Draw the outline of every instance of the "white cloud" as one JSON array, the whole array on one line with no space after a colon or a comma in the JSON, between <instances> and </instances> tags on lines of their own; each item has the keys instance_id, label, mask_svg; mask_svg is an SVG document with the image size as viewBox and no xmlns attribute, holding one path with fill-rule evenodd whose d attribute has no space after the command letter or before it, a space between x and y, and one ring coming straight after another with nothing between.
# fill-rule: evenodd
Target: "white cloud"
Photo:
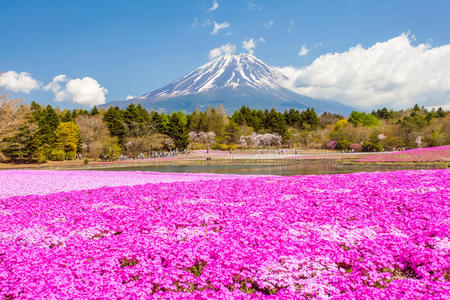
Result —
<instances>
[{"instance_id":1,"label":"white cloud","mask_svg":"<svg viewBox=\"0 0 450 300\"><path fill-rule=\"evenodd\" d=\"M242 47L247 50L249 54L253 55L254 51L254 49L256 46L256 44L253 38L250 39L242 41Z\"/></svg>"},{"instance_id":2,"label":"white cloud","mask_svg":"<svg viewBox=\"0 0 450 300\"><path fill-rule=\"evenodd\" d=\"M213 30L211 33L213 35L217 34L220 30L225 29L230 27L230 24L228 22L218 23L214 21L213 24L214 25Z\"/></svg>"},{"instance_id":3,"label":"white cloud","mask_svg":"<svg viewBox=\"0 0 450 300\"><path fill-rule=\"evenodd\" d=\"M56 94L57 92L61 90L60 82L61 83L67 81L67 76L63 74L55 76L51 82L45 86L44 85L44 90L49 91L51 91Z\"/></svg>"},{"instance_id":4,"label":"white cloud","mask_svg":"<svg viewBox=\"0 0 450 300\"><path fill-rule=\"evenodd\" d=\"M307 55L310 51L310 49L309 49L304 45L303 44L298 54L299 56L303 56Z\"/></svg>"},{"instance_id":5,"label":"white cloud","mask_svg":"<svg viewBox=\"0 0 450 300\"><path fill-rule=\"evenodd\" d=\"M383 42L379 42L368 48L364 48L360 45L351 48L347 51L340 53L329 53L321 56L313 61L311 65L298 69L292 67L278 68L289 78L284 85L302 94L316 98L333 99L349 105L368 110L377 107L385 106L398 109L409 107L415 104L430 106L448 105L450 101L450 44L432 48L429 44L412 45L407 33Z\"/></svg>"},{"instance_id":6,"label":"white cloud","mask_svg":"<svg viewBox=\"0 0 450 300\"><path fill-rule=\"evenodd\" d=\"M30 93L32 90L39 89L41 85L38 81L31 77L29 73L25 72L18 73L14 71L9 71L4 73L0 73L0 88L13 91L13 92L17 92Z\"/></svg>"},{"instance_id":7,"label":"white cloud","mask_svg":"<svg viewBox=\"0 0 450 300\"><path fill-rule=\"evenodd\" d=\"M267 41L263 38L265 37L260 37L258 41L261 43L265 43Z\"/></svg>"},{"instance_id":8,"label":"white cloud","mask_svg":"<svg viewBox=\"0 0 450 300\"><path fill-rule=\"evenodd\" d=\"M228 43L226 44L221 46L217 48L212 49L209 53L209 58L210 60L215 58L226 54L230 54L236 51L236 47L234 44Z\"/></svg>"},{"instance_id":9,"label":"white cloud","mask_svg":"<svg viewBox=\"0 0 450 300\"><path fill-rule=\"evenodd\" d=\"M270 20L264 24L264 26L267 30L268 29L273 26L274 22L273 20Z\"/></svg>"},{"instance_id":10,"label":"white cloud","mask_svg":"<svg viewBox=\"0 0 450 300\"><path fill-rule=\"evenodd\" d=\"M90 77L85 77L81 79L73 79L69 80L66 75L62 74L54 77L52 81L44 87L45 90L52 91L55 95L55 100L59 102L64 101L72 101L72 102L88 106L100 105L105 103L105 94L107 93L107 89L103 87L94 79Z\"/></svg>"},{"instance_id":11,"label":"white cloud","mask_svg":"<svg viewBox=\"0 0 450 300\"><path fill-rule=\"evenodd\" d=\"M193 21L190 26L191 29L195 29L197 27L198 23L198 17L195 17Z\"/></svg>"},{"instance_id":12,"label":"white cloud","mask_svg":"<svg viewBox=\"0 0 450 300\"><path fill-rule=\"evenodd\" d=\"M127 95L126 100L129 100L135 98L135 97L131 95Z\"/></svg>"},{"instance_id":13,"label":"white cloud","mask_svg":"<svg viewBox=\"0 0 450 300\"><path fill-rule=\"evenodd\" d=\"M214 0L212 6L206 11L210 12L208 11L214 11L219 8L218 2L215 0Z\"/></svg>"},{"instance_id":14,"label":"white cloud","mask_svg":"<svg viewBox=\"0 0 450 300\"><path fill-rule=\"evenodd\" d=\"M296 20L292 19L291 18L288 29L288 33L290 33L292 30L294 25L294 21Z\"/></svg>"}]
</instances>

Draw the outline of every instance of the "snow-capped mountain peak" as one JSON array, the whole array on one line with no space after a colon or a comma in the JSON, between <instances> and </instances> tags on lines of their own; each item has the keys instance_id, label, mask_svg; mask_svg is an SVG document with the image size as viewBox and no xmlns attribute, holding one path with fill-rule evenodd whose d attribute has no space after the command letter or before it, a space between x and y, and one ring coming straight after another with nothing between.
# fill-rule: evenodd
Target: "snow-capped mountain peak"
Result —
<instances>
[{"instance_id":1,"label":"snow-capped mountain peak","mask_svg":"<svg viewBox=\"0 0 450 300\"><path fill-rule=\"evenodd\" d=\"M259 89L275 89L279 87L279 80L285 77L279 71L271 67L252 55L246 54L226 54L215 59L209 62L183 77L166 86L137 98L137 99L156 98L166 98L205 92L211 89L230 87L235 88L244 86Z\"/></svg>"},{"instance_id":2,"label":"snow-capped mountain peak","mask_svg":"<svg viewBox=\"0 0 450 300\"><path fill-rule=\"evenodd\" d=\"M254 56L247 54L227 54L210 61L183 77L163 87L138 97L124 101L108 102L104 107L117 105L121 107L127 107L130 103L141 104L145 109L170 112L177 110L183 110L187 112L193 112L196 108L204 109L209 105L214 107L222 104L227 111L231 113L244 105L254 108L269 109L274 108L281 111L292 108L301 109L312 107L318 112L328 111L347 114L353 109L336 101L315 99L299 94L285 87L282 83L289 79L276 68L270 66Z\"/></svg>"}]
</instances>

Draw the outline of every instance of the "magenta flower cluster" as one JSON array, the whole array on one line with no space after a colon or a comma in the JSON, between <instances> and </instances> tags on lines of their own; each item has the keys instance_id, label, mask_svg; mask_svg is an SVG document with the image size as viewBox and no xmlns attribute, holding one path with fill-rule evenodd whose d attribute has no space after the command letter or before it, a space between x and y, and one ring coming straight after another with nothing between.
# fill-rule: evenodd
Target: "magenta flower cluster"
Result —
<instances>
[{"instance_id":1,"label":"magenta flower cluster","mask_svg":"<svg viewBox=\"0 0 450 300\"><path fill-rule=\"evenodd\" d=\"M421 148L391 153L386 153L378 154L359 159L358 161L363 162L421 162L450 161L450 146L441 146L439 147Z\"/></svg>"},{"instance_id":2,"label":"magenta flower cluster","mask_svg":"<svg viewBox=\"0 0 450 300\"><path fill-rule=\"evenodd\" d=\"M224 175L192 173L169 173L147 172L127 172L105 171L58 171L42 170L38 171L32 170L6 170L0 172L0 198L13 196L39 194L41 195L66 191L93 189L108 186L129 186L150 183L208 180L216 180L236 178L236 175L222 174ZM251 174L247 177L254 177Z\"/></svg>"},{"instance_id":3,"label":"magenta flower cluster","mask_svg":"<svg viewBox=\"0 0 450 300\"><path fill-rule=\"evenodd\" d=\"M450 207L449 170L429 170L288 177L240 177L182 182L152 183L134 186L109 187L44 195L17 196L0 199L0 298L86 299L185 298L257 298L270 295L277 298L357 299L450 298Z\"/></svg>"}]
</instances>

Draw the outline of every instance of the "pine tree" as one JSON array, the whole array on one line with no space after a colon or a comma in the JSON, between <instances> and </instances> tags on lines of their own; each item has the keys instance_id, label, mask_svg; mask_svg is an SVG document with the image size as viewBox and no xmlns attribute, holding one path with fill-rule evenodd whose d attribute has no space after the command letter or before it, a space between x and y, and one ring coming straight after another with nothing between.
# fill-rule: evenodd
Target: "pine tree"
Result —
<instances>
[{"instance_id":1,"label":"pine tree","mask_svg":"<svg viewBox=\"0 0 450 300\"><path fill-rule=\"evenodd\" d=\"M72 113L68 110L63 116L61 119L61 122L69 122L73 121Z\"/></svg>"},{"instance_id":2,"label":"pine tree","mask_svg":"<svg viewBox=\"0 0 450 300\"><path fill-rule=\"evenodd\" d=\"M45 109L42 108L42 106L33 101L30 106L33 118L33 121L39 123L44 116L45 112Z\"/></svg>"},{"instance_id":3,"label":"pine tree","mask_svg":"<svg viewBox=\"0 0 450 300\"><path fill-rule=\"evenodd\" d=\"M18 133L12 137L5 138L3 142L5 142L5 147L1 150L4 155L9 159L15 162L24 161L29 161L33 159L33 156L39 146L39 142L35 135L35 124L28 122L20 127Z\"/></svg>"},{"instance_id":4,"label":"pine tree","mask_svg":"<svg viewBox=\"0 0 450 300\"><path fill-rule=\"evenodd\" d=\"M92 115L93 116L98 114L99 112L97 108L97 106L94 106L91 111L90 115Z\"/></svg>"},{"instance_id":5,"label":"pine tree","mask_svg":"<svg viewBox=\"0 0 450 300\"><path fill-rule=\"evenodd\" d=\"M239 125L232 121L230 121L228 125L225 128L225 139L228 144L237 144L239 143L240 131Z\"/></svg>"},{"instance_id":6,"label":"pine tree","mask_svg":"<svg viewBox=\"0 0 450 300\"><path fill-rule=\"evenodd\" d=\"M72 112L72 120L75 120L78 114L77 110L74 109Z\"/></svg>"},{"instance_id":7,"label":"pine tree","mask_svg":"<svg viewBox=\"0 0 450 300\"><path fill-rule=\"evenodd\" d=\"M313 108L309 109L309 108L304 111L304 115L303 117L304 121L307 125L308 128L307 129L315 130L316 129L320 126L320 122L318 117Z\"/></svg>"},{"instance_id":8,"label":"pine tree","mask_svg":"<svg viewBox=\"0 0 450 300\"><path fill-rule=\"evenodd\" d=\"M51 105L48 105L39 117L37 122L39 128L36 134L36 136L40 144L46 147L50 147L54 144L56 137L54 132L59 124L59 120L57 115L55 111Z\"/></svg>"},{"instance_id":9,"label":"pine tree","mask_svg":"<svg viewBox=\"0 0 450 300\"><path fill-rule=\"evenodd\" d=\"M447 113L445 113L447 112L443 110L442 107L439 107L437 110L437 115L440 119L441 118L445 117Z\"/></svg>"},{"instance_id":10,"label":"pine tree","mask_svg":"<svg viewBox=\"0 0 450 300\"><path fill-rule=\"evenodd\" d=\"M166 125L163 121L163 117L155 111L152 111L150 114L150 121L157 132L163 134L168 131L167 130Z\"/></svg>"},{"instance_id":11,"label":"pine tree","mask_svg":"<svg viewBox=\"0 0 450 300\"><path fill-rule=\"evenodd\" d=\"M168 130L168 134L174 141L176 148L180 151L186 149L189 144L189 137L187 125L187 119L183 120L183 112L173 112L169 118Z\"/></svg>"},{"instance_id":12,"label":"pine tree","mask_svg":"<svg viewBox=\"0 0 450 300\"><path fill-rule=\"evenodd\" d=\"M104 120L111 134L111 135L116 136L119 138L119 142L122 146L125 140L125 135L126 131L125 130L123 114L119 107L115 106L117 107L110 107L107 111L104 116Z\"/></svg>"}]
</instances>

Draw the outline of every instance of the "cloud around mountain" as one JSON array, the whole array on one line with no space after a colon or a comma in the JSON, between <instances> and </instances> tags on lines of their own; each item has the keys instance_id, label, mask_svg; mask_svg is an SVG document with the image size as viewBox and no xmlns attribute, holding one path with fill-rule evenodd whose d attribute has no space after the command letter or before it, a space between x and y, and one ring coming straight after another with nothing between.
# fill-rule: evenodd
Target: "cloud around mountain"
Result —
<instances>
[{"instance_id":1,"label":"cloud around mountain","mask_svg":"<svg viewBox=\"0 0 450 300\"><path fill-rule=\"evenodd\" d=\"M227 54L231 54L235 52L236 50L236 45L229 43L228 43L218 47L211 50L210 49L209 56L209 60L214 59L220 56L226 55Z\"/></svg>"},{"instance_id":2,"label":"cloud around mountain","mask_svg":"<svg viewBox=\"0 0 450 300\"><path fill-rule=\"evenodd\" d=\"M370 109L383 106L394 108L405 108L417 104L427 106L450 106L450 45L434 47L428 44L413 45L414 38L407 34L403 34L384 42L379 42L370 47L365 48L360 45L351 48L347 51L339 53L329 53L321 56L314 60L312 64L303 68L285 67L277 68L289 79L283 82L284 86L301 94L314 98L331 99L339 101L345 104L364 109Z\"/></svg>"}]
</instances>

